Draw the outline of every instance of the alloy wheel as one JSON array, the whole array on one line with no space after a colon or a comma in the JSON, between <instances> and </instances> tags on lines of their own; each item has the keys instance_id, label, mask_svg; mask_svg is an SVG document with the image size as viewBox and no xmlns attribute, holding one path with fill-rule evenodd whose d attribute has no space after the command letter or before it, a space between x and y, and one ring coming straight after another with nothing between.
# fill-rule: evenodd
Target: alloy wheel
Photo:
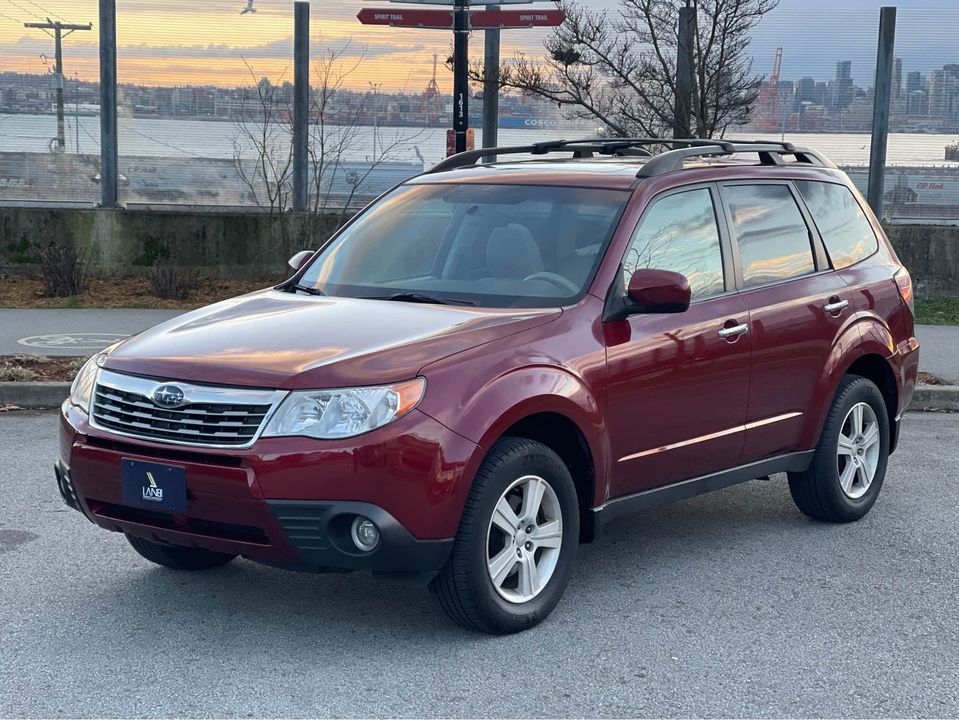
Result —
<instances>
[{"instance_id":1,"label":"alloy wheel","mask_svg":"<svg viewBox=\"0 0 959 720\"><path fill-rule=\"evenodd\" d=\"M844 493L851 499L861 498L867 492L873 481L879 463L881 448L880 426L872 406L864 402L859 402L851 408L843 422L839 437L837 454L838 474L840 485Z\"/></svg>"},{"instance_id":2,"label":"alloy wheel","mask_svg":"<svg viewBox=\"0 0 959 720\"><path fill-rule=\"evenodd\" d=\"M561 507L556 493L546 480L539 476L529 475L515 480L501 496L495 507L489 524L487 544L487 567L489 577L497 593L508 602L518 604L527 602L538 596L548 584L556 568L562 546L563 526Z\"/></svg>"}]
</instances>

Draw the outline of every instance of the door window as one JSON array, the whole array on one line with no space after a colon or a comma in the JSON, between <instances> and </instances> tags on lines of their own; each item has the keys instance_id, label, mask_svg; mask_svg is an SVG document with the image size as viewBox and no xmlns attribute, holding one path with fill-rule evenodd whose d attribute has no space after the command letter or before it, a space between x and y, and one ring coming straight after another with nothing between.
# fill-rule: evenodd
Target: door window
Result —
<instances>
[{"instance_id":1,"label":"door window","mask_svg":"<svg viewBox=\"0 0 959 720\"><path fill-rule=\"evenodd\" d=\"M784 280L814 272L815 267L809 230L788 186L772 184L726 186L723 191L730 209L734 230L740 253L744 286L751 287Z\"/></svg>"},{"instance_id":2,"label":"door window","mask_svg":"<svg viewBox=\"0 0 959 720\"><path fill-rule=\"evenodd\" d=\"M848 188L838 184L814 181L796 181L796 185L804 199L821 235L834 268L838 270L856 263L878 251L878 242L872 227L859 204Z\"/></svg>"},{"instance_id":3,"label":"door window","mask_svg":"<svg viewBox=\"0 0 959 720\"><path fill-rule=\"evenodd\" d=\"M673 194L655 202L636 231L626 254L623 265L626 285L634 271L644 268L668 270L680 273L688 278L694 299L708 297L722 293L725 289L720 239L713 202L709 189L699 189Z\"/></svg>"}]
</instances>

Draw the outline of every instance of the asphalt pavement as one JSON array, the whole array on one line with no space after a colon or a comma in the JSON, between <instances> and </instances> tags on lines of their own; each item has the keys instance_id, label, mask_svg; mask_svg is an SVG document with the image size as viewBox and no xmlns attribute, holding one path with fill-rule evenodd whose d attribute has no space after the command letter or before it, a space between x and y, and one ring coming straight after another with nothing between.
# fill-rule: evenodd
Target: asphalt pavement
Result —
<instances>
[{"instance_id":1,"label":"asphalt pavement","mask_svg":"<svg viewBox=\"0 0 959 720\"><path fill-rule=\"evenodd\" d=\"M450 624L424 589L376 582L365 575L332 576L295 574L240 561L204 574L180 574L152 566L133 552L122 537L96 528L59 502L50 468L56 453L56 414L0 414L4 445L0 476L0 716L50 717L249 716L443 717L658 716L951 717L959 708L959 415L909 413L879 501L864 521L846 527L816 523L797 513L782 478L747 484L612 523L593 545L581 546L570 588L551 618L533 631L502 639L473 634Z\"/></svg>"},{"instance_id":2,"label":"asphalt pavement","mask_svg":"<svg viewBox=\"0 0 959 720\"><path fill-rule=\"evenodd\" d=\"M30 310L0 309L0 356L26 353L52 355L89 355L121 338L135 333L176 316L180 311L162 310L91 309L54 310L50 309ZM959 326L919 326L916 333L921 343L921 368L952 384L959 384Z\"/></svg>"}]
</instances>

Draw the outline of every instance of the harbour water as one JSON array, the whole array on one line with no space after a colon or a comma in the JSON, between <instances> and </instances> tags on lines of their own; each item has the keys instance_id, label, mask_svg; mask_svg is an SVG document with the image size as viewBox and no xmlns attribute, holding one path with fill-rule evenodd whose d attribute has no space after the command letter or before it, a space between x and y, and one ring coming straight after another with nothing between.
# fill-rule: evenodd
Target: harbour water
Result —
<instances>
[{"instance_id":1,"label":"harbour water","mask_svg":"<svg viewBox=\"0 0 959 720\"><path fill-rule=\"evenodd\" d=\"M122 203L154 203L242 205L262 204L251 190L249 180L257 175L257 153L242 128L230 121L150 119L122 117L118 120ZM51 115L0 115L0 199L96 202L99 196L99 120L94 116L67 117L65 155L50 152L56 132L56 118ZM344 146L339 165L325 171L320 187L332 204L361 204L403 180L442 160L446 149L446 128L361 127L327 129L327 143ZM955 139L946 135L897 133L890 136L887 153L886 201L888 214L895 217L959 218L959 162L945 160L945 147ZM848 172L861 190L866 188L870 136L866 134L768 134L730 133L730 139L781 139L820 150ZM537 129L500 129L500 145L522 145L544 140L596 135L588 131L544 127ZM276 156L288 151L286 132L278 131L273 139ZM482 145L482 131L477 129L477 147Z\"/></svg>"}]
</instances>

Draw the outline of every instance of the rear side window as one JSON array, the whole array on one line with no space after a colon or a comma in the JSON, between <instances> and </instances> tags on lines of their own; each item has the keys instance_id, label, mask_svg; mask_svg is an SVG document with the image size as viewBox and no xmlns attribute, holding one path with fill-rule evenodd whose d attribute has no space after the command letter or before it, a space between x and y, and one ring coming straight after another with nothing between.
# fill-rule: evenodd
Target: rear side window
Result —
<instances>
[{"instance_id":1,"label":"rear side window","mask_svg":"<svg viewBox=\"0 0 959 720\"><path fill-rule=\"evenodd\" d=\"M688 277L694 299L708 297L722 293L725 289L720 241L714 207L709 189L699 189L670 195L654 203L634 235L624 261L625 285L635 270L648 268L674 271Z\"/></svg>"},{"instance_id":2,"label":"rear side window","mask_svg":"<svg viewBox=\"0 0 959 720\"><path fill-rule=\"evenodd\" d=\"M726 186L723 191L730 210L741 259L744 287L752 287L793 278L814 272L815 266L808 227L788 186L772 184Z\"/></svg>"},{"instance_id":3,"label":"rear side window","mask_svg":"<svg viewBox=\"0 0 959 720\"><path fill-rule=\"evenodd\" d=\"M796 185L807 204L826 247L834 268L838 270L852 265L873 254L878 248L878 241L872 228L862 209L848 188L837 184L813 181L796 181Z\"/></svg>"}]
</instances>

